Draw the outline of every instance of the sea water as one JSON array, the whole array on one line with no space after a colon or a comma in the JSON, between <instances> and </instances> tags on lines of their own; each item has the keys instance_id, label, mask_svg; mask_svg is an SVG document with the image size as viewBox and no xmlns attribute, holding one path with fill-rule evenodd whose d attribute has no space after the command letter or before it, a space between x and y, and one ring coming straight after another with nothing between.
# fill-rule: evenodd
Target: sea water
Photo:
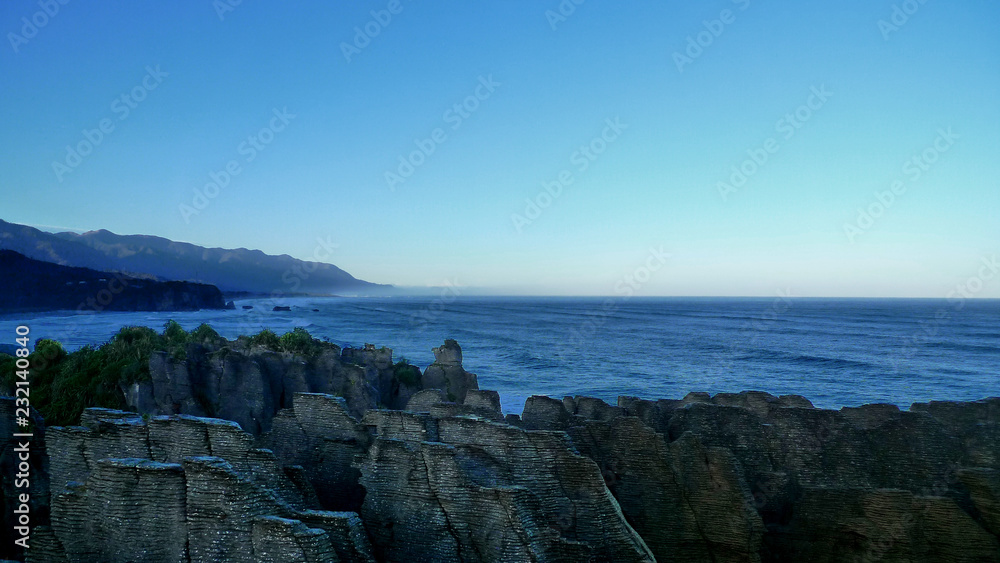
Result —
<instances>
[{"instance_id":1,"label":"sea water","mask_svg":"<svg viewBox=\"0 0 1000 563\"><path fill-rule=\"evenodd\" d=\"M163 313L116 313L78 314L58 312L0 316L0 334L14 338L17 324L29 324L32 338L54 338L70 350L107 341L121 326L138 325L160 329L171 318L190 330L205 322L228 338L269 328L280 334L297 327L342 346L383 345L393 348L396 361L404 357L422 368L434 361L431 348L452 337L463 347L465 369L478 374L480 388L499 390L505 412L520 412L528 395L593 395L613 403L620 394L650 398L679 398L692 391L727 392L761 390L776 394L801 394L825 409L886 401L906 407L913 402L935 400L970 400L1000 395L1000 300L741 298L646 298L442 297L238 299L236 310ZM274 305L290 305L290 312L272 311Z\"/></svg>"}]
</instances>

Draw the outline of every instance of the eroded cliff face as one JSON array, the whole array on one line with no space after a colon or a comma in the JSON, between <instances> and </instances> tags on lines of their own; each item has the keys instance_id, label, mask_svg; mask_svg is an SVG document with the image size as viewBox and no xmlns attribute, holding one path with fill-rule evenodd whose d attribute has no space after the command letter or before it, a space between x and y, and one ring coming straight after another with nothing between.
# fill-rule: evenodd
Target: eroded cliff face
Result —
<instances>
[{"instance_id":1,"label":"eroded cliff face","mask_svg":"<svg viewBox=\"0 0 1000 563\"><path fill-rule=\"evenodd\" d=\"M40 549L30 554L33 561L375 561L650 561L654 559L637 533L628 525L594 462L574 451L566 433L526 430L471 415L452 416L446 403L431 405L435 414L371 409L360 422L351 416L342 397L316 394L296 394L292 409L279 413L273 432L256 439L229 421L180 415L146 417L104 409L87 409L80 427L54 427L48 433L53 455L51 471L54 489L52 525L36 531ZM354 506L359 512L326 510L328 504ZM258 447L270 443L275 451Z\"/></svg>"},{"instance_id":2,"label":"eroded cliff face","mask_svg":"<svg viewBox=\"0 0 1000 563\"><path fill-rule=\"evenodd\" d=\"M223 309L227 306L222 293L215 285L182 281L156 281L152 279L141 279L120 273L65 266L47 261L36 260L11 250L0 249L0 285L4 290L0 295L0 312L46 311L63 310L90 311L194 311L201 309Z\"/></svg>"},{"instance_id":3,"label":"eroded cliff face","mask_svg":"<svg viewBox=\"0 0 1000 563\"><path fill-rule=\"evenodd\" d=\"M103 409L87 409L78 427L50 427L44 435L51 489L51 524L34 529L31 561L719 561L1000 561L1000 399L917 404L904 411L886 404L834 410L815 409L805 398L752 392L653 401L621 396L615 406L588 397L530 397L521 416L503 416L497 393L478 389L473 376L462 369L460 351L448 344L436 351L438 370L427 369L400 409L358 408L364 401L282 384L268 422L248 431L244 423L179 414L147 416ZM378 393L399 388L383 350L371 348L327 358L323 374L283 357L243 355L263 373L293 373L292 381L330 381L337 369L355 369ZM243 366L233 372L253 376L254 368Z\"/></svg>"},{"instance_id":4,"label":"eroded cliff face","mask_svg":"<svg viewBox=\"0 0 1000 563\"><path fill-rule=\"evenodd\" d=\"M79 427L53 427L48 438L55 455L51 456L53 488L51 526L36 530L37 548L28 552L29 561L110 562L155 561L173 562L374 561L367 535L357 514L321 510L315 490L301 465L282 465L271 450L259 448L255 438L231 421L179 415L148 417L104 409L87 409Z\"/></svg>"},{"instance_id":5,"label":"eroded cliff face","mask_svg":"<svg viewBox=\"0 0 1000 563\"><path fill-rule=\"evenodd\" d=\"M361 483L367 492L361 513L380 556L391 561L653 561L652 554L621 514L619 506L605 486L597 465L575 452L567 436L562 432L530 431L469 416L454 417L375 411L365 418L376 430L376 437L361 467Z\"/></svg>"},{"instance_id":6,"label":"eroded cliff face","mask_svg":"<svg viewBox=\"0 0 1000 563\"><path fill-rule=\"evenodd\" d=\"M221 339L216 342L192 343L187 345L183 359L174 358L166 352L153 352L149 364L150 380L131 385L123 390L128 408L142 413L155 414L181 414L216 417L234 421L249 433L256 435L270 431L273 420L279 410L290 408L295 393L317 393L337 395L345 399L348 411L355 417L361 417L366 410L378 408L402 409L414 394L424 389L438 389L453 399L463 399L469 390L478 388L476 376L462 368L460 347L453 340L433 350L437 359L423 374L414 366L406 366L402 375L392 361L392 349L366 345L362 348L343 348L328 343L312 354L279 353L238 340L232 341Z\"/></svg>"},{"instance_id":7,"label":"eroded cliff face","mask_svg":"<svg viewBox=\"0 0 1000 563\"><path fill-rule=\"evenodd\" d=\"M967 403L945 402L913 405L908 412L891 405L869 405L837 411L815 409L803 397L747 392L736 394L693 394L681 400L648 401L622 397L617 407L585 408L580 399L563 401L567 412L553 412L549 405L545 420L565 428L574 437L580 434L580 417L591 427L595 418L615 421L634 416L646 427L660 433L673 451L695 441L736 461L732 473L712 468L708 457L703 465L673 466L680 478L697 478L699 467L708 470L720 491L749 490L749 501L764 526L764 533L740 535L737 530L756 530L752 516L743 526L736 503L721 512L728 516L731 532L706 536L703 545L715 560L732 560L734 538L760 536L758 552L763 561L999 561L1000 549L995 521L1000 420L1000 398ZM645 518L653 511L642 495L632 500L619 493L618 498L637 530L646 530ZM626 458L617 460L632 471L611 471L609 486L615 492L622 477L634 475L635 466ZM689 503L703 510L722 501L718 495ZM644 536L661 559L673 551L658 548L657 538ZM529 401L524 414L526 420L537 419ZM718 531L723 529L711 523L701 529ZM696 489L702 493L712 488L704 482ZM736 560L744 560L742 551L735 553ZM700 517L695 520L706 525L710 520Z\"/></svg>"}]
</instances>

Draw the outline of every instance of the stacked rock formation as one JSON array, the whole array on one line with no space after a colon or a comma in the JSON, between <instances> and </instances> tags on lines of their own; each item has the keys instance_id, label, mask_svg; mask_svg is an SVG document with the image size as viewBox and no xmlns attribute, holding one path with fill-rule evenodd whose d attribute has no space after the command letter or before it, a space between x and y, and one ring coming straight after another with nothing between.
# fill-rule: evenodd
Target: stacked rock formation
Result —
<instances>
[{"instance_id":1,"label":"stacked rock formation","mask_svg":"<svg viewBox=\"0 0 1000 563\"><path fill-rule=\"evenodd\" d=\"M28 552L29 561L110 562L149 561L193 562L332 561L373 561L371 547L357 513L320 511L316 495L301 466L282 466L270 450L258 448L254 438L232 421L178 415L144 418L132 413L102 409L87 409L80 427L51 427L48 438L51 449L62 453L51 457L53 486L51 527L35 529L36 548Z\"/></svg>"},{"instance_id":2,"label":"stacked rock formation","mask_svg":"<svg viewBox=\"0 0 1000 563\"><path fill-rule=\"evenodd\" d=\"M362 348L342 348L325 342L316 353L306 355L276 352L247 344L243 338L233 341L224 340L188 344L183 359L177 359L164 352L153 353L149 363L150 379L134 384L123 390L128 408L146 414L185 414L204 417L217 417L237 422L246 431L256 435L269 431L274 417L280 409L290 408L293 394L303 392L333 394L344 398L351 413L356 417L373 408L403 409L412 395L423 389L436 388L454 398L463 399L467 390L478 388L475 375L464 370L461 364L461 348L452 339L433 351L437 359L422 376L415 366L395 366L392 361L392 350L367 344ZM401 377L397 369L405 369L410 377Z\"/></svg>"},{"instance_id":3,"label":"stacked rock formation","mask_svg":"<svg viewBox=\"0 0 1000 563\"><path fill-rule=\"evenodd\" d=\"M530 431L472 416L438 416L433 405L428 413L373 411L367 414L363 423L374 429L375 439L361 466L361 485L367 490L361 514L374 541L377 555L388 561L653 561L653 555L621 514L618 504L604 485L599 469L588 459L575 452L567 436L562 432Z\"/></svg>"},{"instance_id":4,"label":"stacked rock formation","mask_svg":"<svg viewBox=\"0 0 1000 563\"><path fill-rule=\"evenodd\" d=\"M806 398L754 392L714 395L693 393L680 400L647 400L621 396L615 406L589 397L529 397L521 415L503 415L497 393L478 389L475 377L461 367L461 349L452 341L435 350L436 362L402 395L388 352L371 346L330 357L328 374L354 367L371 388L408 399L399 409L359 407L358 399L285 387L267 423L247 429L244 423L179 414L147 416L103 409L87 409L78 427L46 429L39 468L51 481L51 518L33 530L30 561L240 561L717 561L1000 561L1000 397L969 403L939 402L913 405L906 412L888 404L833 410L815 409ZM244 354L244 359L273 373L312 372L284 357Z\"/></svg>"},{"instance_id":5,"label":"stacked rock formation","mask_svg":"<svg viewBox=\"0 0 1000 563\"><path fill-rule=\"evenodd\" d=\"M462 350L455 340L448 339L443 346L432 349L436 361L424 371L423 378L424 388L439 389L444 391L447 400L451 401L462 402L470 389L478 389L478 384L476 376L465 371L462 365Z\"/></svg>"}]
</instances>

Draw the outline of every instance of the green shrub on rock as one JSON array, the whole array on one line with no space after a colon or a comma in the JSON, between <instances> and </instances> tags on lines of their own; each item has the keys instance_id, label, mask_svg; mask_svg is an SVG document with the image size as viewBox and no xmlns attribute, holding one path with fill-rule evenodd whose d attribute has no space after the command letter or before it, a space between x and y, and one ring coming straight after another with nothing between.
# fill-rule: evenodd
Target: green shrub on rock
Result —
<instances>
[{"instance_id":1,"label":"green shrub on rock","mask_svg":"<svg viewBox=\"0 0 1000 563\"><path fill-rule=\"evenodd\" d=\"M308 331L300 327L295 327L292 331L282 335L279 339L281 349L286 352L305 355L315 352L321 344L311 336Z\"/></svg>"},{"instance_id":2,"label":"green shrub on rock","mask_svg":"<svg viewBox=\"0 0 1000 563\"><path fill-rule=\"evenodd\" d=\"M210 325L203 323L189 334L192 342L203 344L210 344L219 342L223 338Z\"/></svg>"},{"instance_id":3,"label":"green shrub on rock","mask_svg":"<svg viewBox=\"0 0 1000 563\"><path fill-rule=\"evenodd\" d=\"M164 348L163 338L152 329L145 327L128 326L123 328L106 343L99 348L106 356L106 360L112 365L121 369L121 380L125 383L132 383L149 380L148 362L152 352Z\"/></svg>"},{"instance_id":4,"label":"green shrub on rock","mask_svg":"<svg viewBox=\"0 0 1000 563\"><path fill-rule=\"evenodd\" d=\"M271 329L265 329L256 335L250 336L248 340L251 347L261 347L273 351L280 351L281 347L281 343L279 338Z\"/></svg>"},{"instance_id":5,"label":"green shrub on rock","mask_svg":"<svg viewBox=\"0 0 1000 563\"><path fill-rule=\"evenodd\" d=\"M68 425L78 423L81 412L87 407L126 408L122 386L149 380L149 361L153 351L166 351L178 359L183 359L187 343L196 339L174 321L167 321L162 335L147 327L127 326L122 328L107 342L97 347L89 346L68 354L58 341L43 339L38 341L33 352L29 355L32 404L38 409L49 425ZM14 392L16 372L12 357L9 362L0 359L0 392L10 395Z\"/></svg>"},{"instance_id":6,"label":"green shrub on rock","mask_svg":"<svg viewBox=\"0 0 1000 563\"><path fill-rule=\"evenodd\" d=\"M421 374L419 368L413 365L405 358L401 358L394 366L394 377L401 383L408 386L413 387L419 386L421 379Z\"/></svg>"},{"instance_id":7,"label":"green shrub on rock","mask_svg":"<svg viewBox=\"0 0 1000 563\"><path fill-rule=\"evenodd\" d=\"M241 336L232 344L205 323L188 333L174 320L166 322L161 334L147 327L127 326L120 329L110 340L99 346L88 346L69 354L57 341L44 339L37 341L34 351L29 355L32 404L39 410L49 425L76 425L84 408L93 407L122 409L126 407L122 389L129 385L150 380L149 362L153 352L166 352L176 360L186 360L188 344L198 344L208 347L213 355L224 356L234 349L262 348L273 351L310 356L328 348L337 349L336 345L315 339L303 328L296 328L280 337L268 328L253 336ZM13 395L16 384L16 358L0 353L0 394ZM418 381L420 371L410 366L403 370L403 379ZM206 402L206 412L213 412Z\"/></svg>"}]
</instances>

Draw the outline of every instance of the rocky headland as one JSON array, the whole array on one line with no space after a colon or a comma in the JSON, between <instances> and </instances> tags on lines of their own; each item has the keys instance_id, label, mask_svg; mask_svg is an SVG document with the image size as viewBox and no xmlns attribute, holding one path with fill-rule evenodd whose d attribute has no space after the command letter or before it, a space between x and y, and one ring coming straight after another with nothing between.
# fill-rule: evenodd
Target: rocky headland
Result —
<instances>
[{"instance_id":1,"label":"rocky headland","mask_svg":"<svg viewBox=\"0 0 1000 563\"><path fill-rule=\"evenodd\" d=\"M80 234L71 232L49 233L29 226L6 222L0 219L0 249L11 250L37 261L109 272L129 272L137 277L161 280L176 280L213 285L228 293L273 295L276 291L286 296L297 294L327 294L339 292L382 292L392 287L360 280L334 265L327 262L337 245L328 239L318 239L311 261L299 260L287 255L268 255L258 250L211 248L147 235L120 235L101 229Z\"/></svg>"},{"instance_id":2,"label":"rocky headland","mask_svg":"<svg viewBox=\"0 0 1000 563\"><path fill-rule=\"evenodd\" d=\"M106 311L191 311L203 309L223 309L228 306L219 288L207 284L181 281L159 281L122 274L61 265L32 259L13 251L0 249L0 313L36 311L69 310L86 313Z\"/></svg>"},{"instance_id":3,"label":"rocky headland","mask_svg":"<svg viewBox=\"0 0 1000 563\"><path fill-rule=\"evenodd\" d=\"M435 362L424 370L393 360L390 348L342 348L326 343L241 339L207 338L186 343L184 353L161 351L148 356L148 374L120 386L125 409L87 408L73 426L48 426L37 416L32 444L33 527L30 550L2 554L38 562L567 561L820 561L1000 561L1000 397L971 402L934 402L909 406L873 405L835 410L817 409L805 397L749 392L654 400L620 396L615 405L590 397L530 397L520 415L503 414L498 393L479 389L476 376L464 368L461 348L453 340L434 350ZM0 399L5 531L11 526L14 399Z\"/></svg>"}]
</instances>

